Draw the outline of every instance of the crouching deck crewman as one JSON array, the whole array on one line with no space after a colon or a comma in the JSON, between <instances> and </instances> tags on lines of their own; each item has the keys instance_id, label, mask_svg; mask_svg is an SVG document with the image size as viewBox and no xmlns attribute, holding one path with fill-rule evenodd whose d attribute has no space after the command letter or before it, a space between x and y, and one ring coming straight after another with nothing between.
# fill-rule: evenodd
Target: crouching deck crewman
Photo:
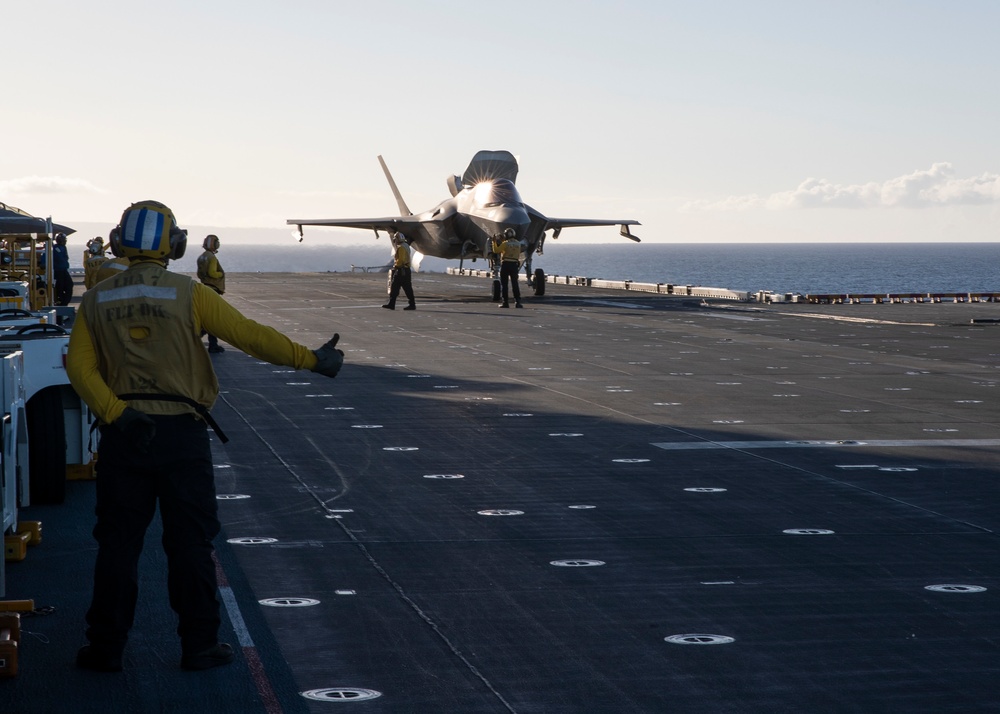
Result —
<instances>
[{"instance_id":1,"label":"crouching deck crewman","mask_svg":"<svg viewBox=\"0 0 1000 714\"><path fill-rule=\"evenodd\" d=\"M110 243L113 254L129 258L129 268L85 293L70 340L67 367L71 383L100 419L101 440L96 486L96 523L93 533L98 545L91 604L86 616L88 644L78 650L76 666L97 671L121 671L123 654L138 599L138 565L145 533L159 503L168 568L167 581L170 606L178 615L182 669L201 670L232 662L233 648L218 641L220 614L212 541L219 531L212 459L206 423L218 429L208 412L218 396L218 381L200 336L203 329L251 355L275 364L336 376L343 362L343 352L336 348L338 335L315 351L294 342L280 332L246 318L210 288L191 278L165 270L168 260L183 256L187 233L179 228L170 209L156 201L143 201L126 209Z\"/></svg>"}]
</instances>

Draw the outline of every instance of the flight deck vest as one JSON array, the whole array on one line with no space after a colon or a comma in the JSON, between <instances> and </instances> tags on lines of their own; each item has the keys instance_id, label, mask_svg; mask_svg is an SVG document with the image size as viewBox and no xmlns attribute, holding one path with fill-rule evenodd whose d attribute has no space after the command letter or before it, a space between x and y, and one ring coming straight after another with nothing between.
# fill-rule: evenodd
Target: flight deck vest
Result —
<instances>
[{"instance_id":1,"label":"flight deck vest","mask_svg":"<svg viewBox=\"0 0 1000 714\"><path fill-rule=\"evenodd\" d=\"M220 294L224 294L225 290L225 277L224 272L211 251L205 251L197 260L197 275L201 282L213 288ZM224 273L219 277L212 277L209 272L214 261L218 272Z\"/></svg>"},{"instance_id":2,"label":"flight deck vest","mask_svg":"<svg viewBox=\"0 0 1000 714\"><path fill-rule=\"evenodd\" d=\"M194 413L195 409L187 404L156 400L156 394L179 396L192 400L210 409L218 394L218 382L207 353L202 344L194 316L192 295L196 283L188 277L169 272L158 263L143 262L132 265L127 271L97 285L85 294L81 306L92 335L100 374L116 395L150 394L150 399L126 398L132 406L142 412L152 414L173 414Z\"/></svg>"},{"instance_id":3,"label":"flight deck vest","mask_svg":"<svg viewBox=\"0 0 1000 714\"><path fill-rule=\"evenodd\" d=\"M104 254L94 255L88 252L87 257L84 262L85 276L85 288L89 289L95 285L98 281L98 274L101 266L109 260Z\"/></svg>"}]
</instances>

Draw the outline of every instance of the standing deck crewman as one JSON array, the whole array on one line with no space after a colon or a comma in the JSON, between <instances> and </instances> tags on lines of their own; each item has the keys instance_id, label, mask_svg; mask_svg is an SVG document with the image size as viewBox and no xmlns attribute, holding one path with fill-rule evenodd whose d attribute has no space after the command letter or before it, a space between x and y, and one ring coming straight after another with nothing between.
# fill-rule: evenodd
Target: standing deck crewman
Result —
<instances>
[{"instance_id":1,"label":"standing deck crewman","mask_svg":"<svg viewBox=\"0 0 1000 714\"><path fill-rule=\"evenodd\" d=\"M499 255L501 262L500 274L502 297L501 308L509 308L508 289L508 280L512 291L516 308L522 308L518 280L518 272L520 264L520 257L522 246L516 239L515 231L510 227L504 230L502 241L495 239L493 243L493 252Z\"/></svg>"},{"instance_id":2,"label":"standing deck crewman","mask_svg":"<svg viewBox=\"0 0 1000 714\"><path fill-rule=\"evenodd\" d=\"M197 274L200 281L222 296L225 292L225 273L216 257L221 243L219 239L215 234L208 234L203 242L204 253L197 259ZM224 348L219 345L216 336L208 332L208 352L213 353L219 353L224 352Z\"/></svg>"},{"instance_id":3,"label":"standing deck crewman","mask_svg":"<svg viewBox=\"0 0 1000 714\"><path fill-rule=\"evenodd\" d=\"M164 204L145 200L126 209L111 240L112 253L130 259L129 269L95 286L84 295L70 339L67 366L71 384L99 418L101 437L96 486L96 523L93 534L98 544L91 604L86 616L88 644L79 650L75 663L81 668L105 672L122 671L124 650L138 600L138 564L146 531L159 503L168 568L167 583L170 606L177 613L182 668L196 671L230 663L234 655L231 647L218 641L220 615L212 541L219 531L212 459L206 423L217 429L209 413L218 395L218 381L200 336L203 328L257 358L334 377L343 363L343 352L335 347L339 334L314 351L242 315L214 291L187 276L167 271L167 261L182 257L188 239Z\"/></svg>"},{"instance_id":4,"label":"standing deck crewman","mask_svg":"<svg viewBox=\"0 0 1000 714\"><path fill-rule=\"evenodd\" d=\"M55 238L55 243L52 250L53 256L52 264L55 292L54 302L58 306L68 306L72 298L74 284L70 271L69 256L67 246L67 236L63 233L58 233Z\"/></svg>"},{"instance_id":5,"label":"standing deck crewman","mask_svg":"<svg viewBox=\"0 0 1000 714\"><path fill-rule=\"evenodd\" d=\"M409 242L401 233L397 232L393 235L394 251L394 259L388 303L381 307L394 311L397 298L401 288L408 299L408 305L403 310L416 310L411 280L411 258Z\"/></svg>"}]
</instances>

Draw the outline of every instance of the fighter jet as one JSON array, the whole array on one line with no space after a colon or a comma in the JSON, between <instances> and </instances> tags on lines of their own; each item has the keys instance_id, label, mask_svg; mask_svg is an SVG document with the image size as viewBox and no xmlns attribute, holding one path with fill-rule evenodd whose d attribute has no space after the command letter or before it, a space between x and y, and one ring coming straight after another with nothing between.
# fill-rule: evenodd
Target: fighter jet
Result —
<instances>
[{"instance_id":1,"label":"fighter jet","mask_svg":"<svg viewBox=\"0 0 1000 714\"><path fill-rule=\"evenodd\" d=\"M414 215L406 205L382 156L378 158L402 215L377 218L335 219L289 219L286 223L298 227L298 237L302 240L302 226L325 226L373 229L377 238L380 231L399 236L411 244L416 253L413 263L417 268L423 256L461 260L483 258L489 261L494 280L493 299L499 299L499 262L492 250L492 242L510 229L522 245L523 263L527 281L535 295L544 295L545 277L543 269L532 270L532 256L543 254L544 241L549 230L555 240L564 228L574 227L619 225L622 237L640 242L629 230L629 225L641 225L635 220L614 220L547 217L522 201L515 184L519 167L516 158L508 151L478 151L463 175L449 177L446 182L452 196L430 210Z\"/></svg>"}]
</instances>

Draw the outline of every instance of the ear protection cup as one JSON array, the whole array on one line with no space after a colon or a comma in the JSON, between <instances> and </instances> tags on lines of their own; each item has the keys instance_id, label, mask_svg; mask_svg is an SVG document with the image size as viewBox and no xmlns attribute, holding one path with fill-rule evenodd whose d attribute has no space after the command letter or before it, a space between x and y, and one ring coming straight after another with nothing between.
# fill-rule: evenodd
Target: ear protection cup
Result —
<instances>
[{"instance_id":1,"label":"ear protection cup","mask_svg":"<svg viewBox=\"0 0 1000 714\"><path fill-rule=\"evenodd\" d=\"M209 234L203 241L203 249L209 251L214 252L218 250L220 246L220 242L219 237L213 234Z\"/></svg>"}]
</instances>

